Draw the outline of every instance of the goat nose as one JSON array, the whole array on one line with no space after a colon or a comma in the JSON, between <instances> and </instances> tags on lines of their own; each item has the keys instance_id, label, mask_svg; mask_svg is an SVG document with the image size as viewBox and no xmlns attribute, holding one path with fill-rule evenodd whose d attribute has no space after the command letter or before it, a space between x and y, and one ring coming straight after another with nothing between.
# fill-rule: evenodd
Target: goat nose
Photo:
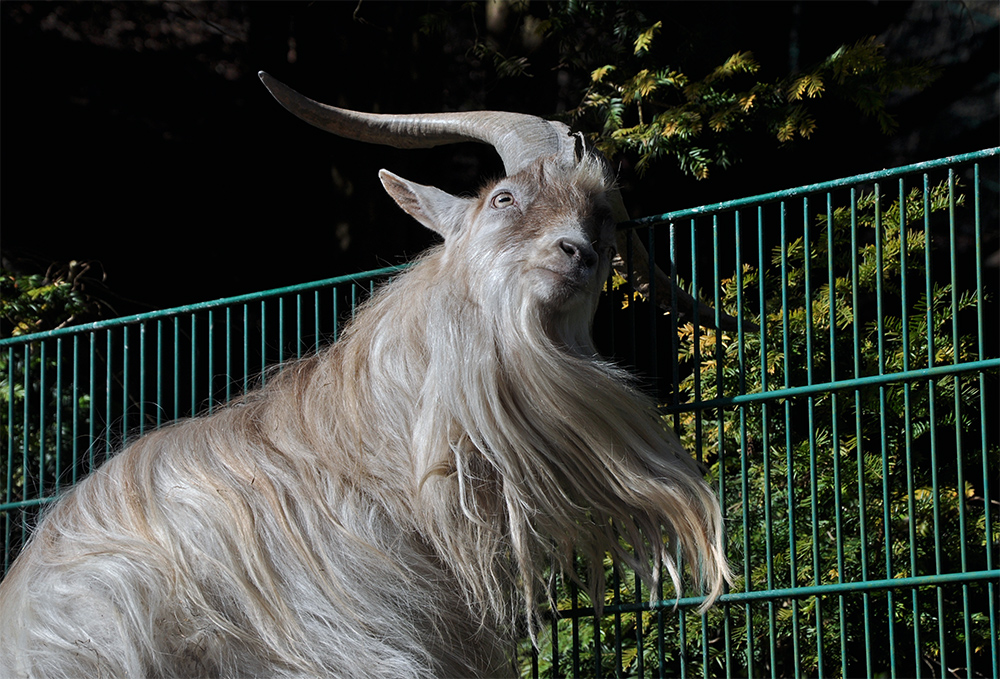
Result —
<instances>
[{"instance_id":1,"label":"goat nose","mask_svg":"<svg viewBox=\"0 0 1000 679\"><path fill-rule=\"evenodd\" d=\"M588 268L596 265L598 260L598 256L594 249L588 244L580 244L567 239L563 239L559 241L559 248L572 260L579 263Z\"/></svg>"}]
</instances>

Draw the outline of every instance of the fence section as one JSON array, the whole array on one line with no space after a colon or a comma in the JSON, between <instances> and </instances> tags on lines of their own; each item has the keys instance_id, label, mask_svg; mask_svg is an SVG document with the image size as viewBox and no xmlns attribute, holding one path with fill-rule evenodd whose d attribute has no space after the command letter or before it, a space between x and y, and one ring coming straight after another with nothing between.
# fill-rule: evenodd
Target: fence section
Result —
<instances>
[{"instance_id":1,"label":"fence section","mask_svg":"<svg viewBox=\"0 0 1000 679\"><path fill-rule=\"evenodd\" d=\"M541 650L524 649L523 673L530 676L998 676L998 619L1000 471L997 269L984 263L997 246L997 149L720 204L636 220L629 225L671 272L671 285L701 292L703 302L740 319L733 329L719 332L662 316L635 298L619 297L635 321L625 342L614 342L617 353L637 367L660 394L665 418L708 466L727 520L729 551L738 579L717 607L702 617L691 610L702 601L694 592L659 591L650 605L648 591L628 572L617 573L600 618L570 583L553 591L559 610ZM650 339L655 351L624 352L638 334Z\"/></svg>"},{"instance_id":2,"label":"fence section","mask_svg":"<svg viewBox=\"0 0 1000 679\"><path fill-rule=\"evenodd\" d=\"M738 320L726 331L693 326L676 306L667 314L611 280L595 328L601 350L636 369L663 404L664 418L707 466L727 519L730 555L738 578L718 606L703 616L692 611L701 600L696 592L649 591L630 572L609 570L610 589L601 615L571 583L554 585L558 610L538 649L525 645L518 661L525 676L875 676L998 676L1000 447L997 271L986 268L984 247L997 248L997 148L982 152L716 205L641 219L625 225L669 274L671 288L696 291L701 302ZM0 485L4 572L10 566L41 509L130 438L170 420L208 412L267 378L269 368L331 342L372 287L397 269L382 270L254 295L0 341Z\"/></svg>"},{"instance_id":3,"label":"fence section","mask_svg":"<svg viewBox=\"0 0 1000 679\"><path fill-rule=\"evenodd\" d=\"M0 340L0 421L5 453L0 459L0 523L3 527L3 573L8 569L43 507L134 437L168 422L207 413L266 380L269 371L335 340L341 329L377 284L401 268L391 267L370 272L180 308Z\"/></svg>"}]
</instances>

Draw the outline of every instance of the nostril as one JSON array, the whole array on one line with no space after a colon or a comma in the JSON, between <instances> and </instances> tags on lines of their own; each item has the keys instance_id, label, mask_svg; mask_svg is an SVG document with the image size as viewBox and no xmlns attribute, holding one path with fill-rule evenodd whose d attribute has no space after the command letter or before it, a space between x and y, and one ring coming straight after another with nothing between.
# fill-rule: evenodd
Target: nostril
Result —
<instances>
[{"instance_id":1,"label":"nostril","mask_svg":"<svg viewBox=\"0 0 1000 679\"><path fill-rule=\"evenodd\" d=\"M580 245L569 240L565 239L559 241L559 248L572 260L581 264L586 267L591 267L595 266L598 260L598 254L588 245Z\"/></svg>"}]
</instances>

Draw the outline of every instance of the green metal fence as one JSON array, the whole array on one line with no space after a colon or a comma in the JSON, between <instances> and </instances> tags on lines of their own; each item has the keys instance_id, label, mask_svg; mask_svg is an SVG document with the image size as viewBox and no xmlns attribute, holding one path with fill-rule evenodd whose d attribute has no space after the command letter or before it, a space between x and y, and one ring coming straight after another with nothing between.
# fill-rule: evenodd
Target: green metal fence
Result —
<instances>
[{"instance_id":1,"label":"green metal fence","mask_svg":"<svg viewBox=\"0 0 1000 679\"><path fill-rule=\"evenodd\" d=\"M738 579L716 607L702 616L694 610L701 597L665 586L653 599L630 571L613 571L602 614L570 583L555 583L552 595L558 606L537 650L524 643L519 661L524 676L999 676L1000 494L1000 351L997 270L987 268L985 247L997 248L997 160L1000 148L635 221L627 224L679 287L700 291L702 301L741 320L733 331L705 330L663 314L611 281L595 327L602 350L636 369L663 404L664 417L708 466L727 520L729 552ZM4 533L3 569L8 568L43 507L129 439L172 419L207 412L267 377L267 368L329 342L374 286L397 269L385 269L291 288L0 341L0 409L6 453L0 459L0 520Z\"/></svg>"}]
</instances>

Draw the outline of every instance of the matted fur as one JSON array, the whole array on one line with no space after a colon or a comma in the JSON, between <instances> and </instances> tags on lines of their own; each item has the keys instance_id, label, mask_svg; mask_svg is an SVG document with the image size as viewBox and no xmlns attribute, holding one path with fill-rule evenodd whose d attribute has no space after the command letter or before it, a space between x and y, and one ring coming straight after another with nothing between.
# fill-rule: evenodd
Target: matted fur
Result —
<instances>
[{"instance_id":1,"label":"matted fur","mask_svg":"<svg viewBox=\"0 0 1000 679\"><path fill-rule=\"evenodd\" d=\"M549 566L571 569L574 550L599 565L608 551L655 583L662 564L680 586L674 558L678 545L712 599L727 578L719 504L693 462L625 372L595 356L589 328L611 254L612 225L604 200L606 181L599 163L585 161L570 171L545 161L486 187L477 198L452 199L433 225L447 240L374 295L338 343L317 355L285 367L262 387L210 416L174 423L137 440L69 492L49 511L0 588L0 675L48 677L343 677L490 676L510 673L514 635L533 614ZM419 219L420 186L383 177L396 200ZM604 587L599 566L586 583L597 602Z\"/></svg>"}]
</instances>

